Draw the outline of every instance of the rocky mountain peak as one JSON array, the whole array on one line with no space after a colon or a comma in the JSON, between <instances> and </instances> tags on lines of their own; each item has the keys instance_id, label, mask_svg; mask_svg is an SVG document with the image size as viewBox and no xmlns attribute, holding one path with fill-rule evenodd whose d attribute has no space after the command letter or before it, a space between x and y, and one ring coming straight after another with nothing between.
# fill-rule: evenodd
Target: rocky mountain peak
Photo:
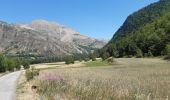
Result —
<instances>
[{"instance_id":1,"label":"rocky mountain peak","mask_svg":"<svg viewBox=\"0 0 170 100\"><path fill-rule=\"evenodd\" d=\"M49 54L56 55L67 55L67 54L88 52L95 49L103 47L106 43L102 41L82 35L78 32L72 29L56 23L55 22L51 22L44 20L35 20L31 22L33 23L27 24L19 24L15 25L7 24L4 28L3 25L6 22L0 22L0 49L1 53L2 51L7 53L18 54L24 53L42 55L46 54L49 55Z\"/></svg>"}]
</instances>

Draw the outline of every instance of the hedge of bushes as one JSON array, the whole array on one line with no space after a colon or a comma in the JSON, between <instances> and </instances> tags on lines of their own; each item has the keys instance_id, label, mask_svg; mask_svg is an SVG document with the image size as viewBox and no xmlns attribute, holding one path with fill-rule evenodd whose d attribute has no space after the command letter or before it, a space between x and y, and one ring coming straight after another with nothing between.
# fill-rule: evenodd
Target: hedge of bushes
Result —
<instances>
[{"instance_id":1,"label":"hedge of bushes","mask_svg":"<svg viewBox=\"0 0 170 100\"><path fill-rule=\"evenodd\" d=\"M16 57L6 57L5 55L1 54L0 55L0 72L12 71L19 70L20 70L22 64L24 68L27 69L29 68L29 62L25 60L22 60Z\"/></svg>"}]
</instances>

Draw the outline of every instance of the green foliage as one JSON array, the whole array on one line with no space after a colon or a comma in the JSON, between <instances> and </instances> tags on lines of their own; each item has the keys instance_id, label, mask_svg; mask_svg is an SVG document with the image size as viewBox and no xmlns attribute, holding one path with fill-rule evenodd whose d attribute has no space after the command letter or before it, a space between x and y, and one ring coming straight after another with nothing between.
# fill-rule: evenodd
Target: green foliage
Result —
<instances>
[{"instance_id":1,"label":"green foliage","mask_svg":"<svg viewBox=\"0 0 170 100\"><path fill-rule=\"evenodd\" d=\"M19 70L21 66L20 62L18 58L11 57L7 57L2 54L0 54L0 72L10 71L14 71L15 69L18 70Z\"/></svg>"},{"instance_id":2,"label":"green foliage","mask_svg":"<svg viewBox=\"0 0 170 100\"><path fill-rule=\"evenodd\" d=\"M167 44L165 48L165 51L167 55L170 55L170 44Z\"/></svg>"},{"instance_id":3,"label":"green foliage","mask_svg":"<svg viewBox=\"0 0 170 100\"><path fill-rule=\"evenodd\" d=\"M113 42L114 42L120 39L125 36L130 35L137 30L141 28L147 24L149 24L153 22L164 15L166 13L170 11L170 1L168 0L160 0L159 2L155 3L152 4L136 12L129 16L122 26L115 34L112 40L110 41ZM159 22L158 24L160 25Z\"/></svg>"},{"instance_id":4,"label":"green foliage","mask_svg":"<svg viewBox=\"0 0 170 100\"><path fill-rule=\"evenodd\" d=\"M96 61L96 56L95 51L94 53L90 53L89 56L89 57L92 61Z\"/></svg>"},{"instance_id":5,"label":"green foliage","mask_svg":"<svg viewBox=\"0 0 170 100\"><path fill-rule=\"evenodd\" d=\"M166 47L170 42L170 0L160 0L159 2L152 4L140 10L129 16L122 26L115 34L111 41L101 50L100 51L99 53L102 54L103 49L104 50L110 54L110 56L119 57L125 57L134 56L138 57L149 56L160 56L166 54L168 54L167 47ZM100 55L101 57L103 56L101 55Z\"/></svg>"},{"instance_id":6,"label":"green foliage","mask_svg":"<svg viewBox=\"0 0 170 100\"><path fill-rule=\"evenodd\" d=\"M84 64L88 67L93 67L106 66L110 65L107 61L98 60L94 61L87 62Z\"/></svg>"},{"instance_id":7,"label":"green foliage","mask_svg":"<svg viewBox=\"0 0 170 100\"><path fill-rule=\"evenodd\" d=\"M65 57L65 64L74 64L74 57L72 56L69 56Z\"/></svg>"},{"instance_id":8,"label":"green foliage","mask_svg":"<svg viewBox=\"0 0 170 100\"><path fill-rule=\"evenodd\" d=\"M27 69L25 73L25 74L27 81L32 80L33 79L33 75L31 71L32 70Z\"/></svg>"},{"instance_id":9,"label":"green foliage","mask_svg":"<svg viewBox=\"0 0 170 100\"><path fill-rule=\"evenodd\" d=\"M48 63L57 62L64 61L64 58L60 56L45 56L47 57L41 56L35 56L31 55L33 56L23 56L23 58L30 58L27 60L30 60L30 63L33 64L44 63ZM33 59L32 60L32 58L33 58Z\"/></svg>"},{"instance_id":10,"label":"green foliage","mask_svg":"<svg viewBox=\"0 0 170 100\"><path fill-rule=\"evenodd\" d=\"M110 56L108 52L104 52L102 55L102 59L103 61L110 57Z\"/></svg>"},{"instance_id":11,"label":"green foliage","mask_svg":"<svg viewBox=\"0 0 170 100\"><path fill-rule=\"evenodd\" d=\"M14 67L15 63L12 59L7 59L6 62L7 67L6 65L6 67L8 71L14 71Z\"/></svg>"},{"instance_id":12,"label":"green foliage","mask_svg":"<svg viewBox=\"0 0 170 100\"><path fill-rule=\"evenodd\" d=\"M24 60L23 59L22 64L24 68L25 69L29 69L30 68L30 64L28 60Z\"/></svg>"},{"instance_id":13,"label":"green foliage","mask_svg":"<svg viewBox=\"0 0 170 100\"><path fill-rule=\"evenodd\" d=\"M147 56L149 57L153 57L153 55L151 51L149 51Z\"/></svg>"},{"instance_id":14,"label":"green foliage","mask_svg":"<svg viewBox=\"0 0 170 100\"><path fill-rule=\"evenodd\" d=\"M34 68L30 68L32 69L27 69L25 73L25 74L27 81L29 81L33 79L34 77L39 75L39 71L41 71Z\"/></svg>"},{"instance_id":15,"label":"green foliage","mask_svg":"<svg viewBox=\"0 0 170 100\"><path fill-rule=\"evenodd\" d=\"M137 49L136 52L136 57L138 58L142 58L143 56L142 51L139 49Z\"/></svg>"},{"instance_id":16,"label":"green foliage","mask_svg":"<svg viewBox=\"0 0 170 100\"><path fill-rule=\"evenodd\" d=\"M5 72L6 70L6 59L4 55L0 54L0 72Z\"/></svg>"}]
</instances>

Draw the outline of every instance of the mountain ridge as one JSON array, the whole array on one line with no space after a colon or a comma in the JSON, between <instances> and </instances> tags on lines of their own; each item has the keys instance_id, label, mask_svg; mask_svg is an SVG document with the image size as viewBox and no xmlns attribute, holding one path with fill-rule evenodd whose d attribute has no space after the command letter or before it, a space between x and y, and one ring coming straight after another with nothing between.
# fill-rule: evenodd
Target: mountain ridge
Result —
<instances>
[{"instance_id":1,"label":"mountain ridge","mask_svg":"<svg viewBox=\"0 0 170 100\"><path fill-rule=\"evenodd\" d=\"M143 57L158 56L167 55L169 51L170 39L170 13L170 0L161 0L157 2L149 5L135 12L128 17L127 18L123 24L118 30L113 37L105 47L100 50L99 51L101 57L104 53L110 56L119 57L130 57L134 56L139 57Z\"/></svg>"},{"instance_id":2,"label":"mountain ridge","mask_svg":"<svg viewBox=\"0 0 170 100\"><path fill-rule=\"evenodd\" d=\"M156 19L160 17L166 13L168 11L170 11L170 0L160 0L160 1L153 3L129 15L123 24L116 32L112 38L110 42L115 41L120 37L124 37L127 33L131 33L136 30L140 28L141 27L142 27L148 23L150 23L154 21ZM140 20L140 21L138 20L139 18ZM143 19L140 18L142 17Z\"/></svg>"},{"instance_id":3,"label":"mountain ridge","mask_svg":"<svg viewBox=\"0 0 170 100\"><path fill-rule=\"evenodd\" d=\"M27 54L46 55L66 55L76 53L88 53L89 51L80 46L84 46L91 50L95 49L100 48L105 45L105 42L82 35L79 33L70 28L68 28L64 26L53 22L49 22L44 20L37 20L35 21L34 21L30 24L9 24L5 22L1 21L0 24L0 42L1 40L0 47L0 51L9 54ZM90 45L92 44L97 44L95 45Z\"/></svg>"}]
</instances>

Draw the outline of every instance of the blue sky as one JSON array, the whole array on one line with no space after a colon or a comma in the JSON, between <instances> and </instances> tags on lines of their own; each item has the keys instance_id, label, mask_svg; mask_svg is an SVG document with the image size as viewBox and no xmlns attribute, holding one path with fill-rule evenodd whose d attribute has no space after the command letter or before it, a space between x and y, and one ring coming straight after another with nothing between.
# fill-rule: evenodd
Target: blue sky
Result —
<instances>
[{"instance_id":1,"label":"blue sky","mask_svg":"<svg viewBox=\"0 0 170 100\"><path fill-rule=\"evenodd\" d=\"M76 30L82 34L101 39L110 39L118 28L121 26L129 14L130 14L137 10L142 8L151 3L158 1L159 0L2 0L0 4L0 20L9 22L10 23L17 23L24 22L28 23L32 21L33 20L40 19L44 19L50 21L54 21L56 22L72 28Z\"/></svg>"}]
</instances>

